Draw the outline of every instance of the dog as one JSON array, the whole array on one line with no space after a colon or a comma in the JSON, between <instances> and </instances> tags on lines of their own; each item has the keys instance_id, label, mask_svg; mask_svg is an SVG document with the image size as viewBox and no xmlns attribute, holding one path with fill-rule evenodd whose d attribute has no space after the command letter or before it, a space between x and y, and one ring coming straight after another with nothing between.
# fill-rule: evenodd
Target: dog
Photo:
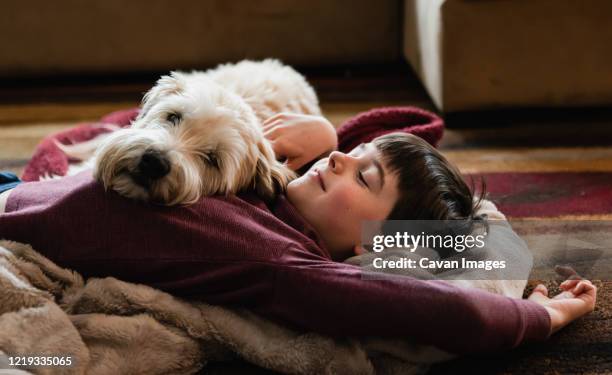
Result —
<instances>
[{"instance_id":1,"label":"dog","mask_svg":"<svg viewBox=\"0 0 612 375\"><path fill-rule=\"evenodd\" d=\"M86 164L93 169L93 176L103 184L106 189L112 189L124 197L167 205L184 205L194 203L203 196L222 194L233 194L246 189L254 189L263 199L271 199L278 193L284 191L288 183L295 177L295 173L276 159L271 144L263 137L262 121L278 112L288 112L315 115L321 114L315 91L301 74L277 60L268 59L259 62L246 60L235 64L224 64L208 71L174 72L160 78L154 87L144 95L139 114L130 127L112 132L89 144L89 149L97 149L91 158L78 151L78 144L74 148L63 146L64 151L71 156L89 160Z\"/></svg>"}]
</instances>

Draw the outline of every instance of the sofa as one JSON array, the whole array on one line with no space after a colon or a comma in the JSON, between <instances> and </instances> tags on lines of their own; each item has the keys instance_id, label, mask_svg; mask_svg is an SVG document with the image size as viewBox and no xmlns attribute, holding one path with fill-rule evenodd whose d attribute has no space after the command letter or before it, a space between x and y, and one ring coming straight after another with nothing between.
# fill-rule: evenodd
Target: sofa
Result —
<instances>
[{"instance_id":1,"label":"sofa","mask_svg":"<svg viewBox=\"0 0 612 375\"><path fill-rule=\"evenodd\" d=\"M278 57L287 63L302 66L385 63L401 59L401 0L315 0L311 1L297 0L154 0L87 0L30 1L6 0L2 4L3 20L0 24L0 76L20 77L85 74L124 74L210 67L219 63L249 58Z\"/></svg>"},{"instance_id":2,"label":"sofa","mask_svg":"<svg viewBox=\"0 0 612 375\"><path fill-rule=\"evenodd\" d=\"M607 105L612 104L612 28L610 24L612 13L612 2L605 0L576 1L572 0L405 0L404 5L404 25L403 52L417 73L438 108L445 112L521 107L573 107Z\"/></svg>"},{"instance_id":3,"label":"sofa","mask_svg":"<svg viewBox=\"0 0 612 375\"><path fill-rule=\"evenodd\" d=\"M3 20L0 24L0 78L130 74L146 72L165 72L172 69L203 69L223 62L251 58L276 57L299 67L362 65L383 66L408 60L440 112L450 112L521 107L546 107L608 105L612 100L612 29L609 25L612 3L607 0L342 0L257 0L172 0L147 1L91 0L28 1L4 0L3 5Z\"/></svg>"}]
</instances>

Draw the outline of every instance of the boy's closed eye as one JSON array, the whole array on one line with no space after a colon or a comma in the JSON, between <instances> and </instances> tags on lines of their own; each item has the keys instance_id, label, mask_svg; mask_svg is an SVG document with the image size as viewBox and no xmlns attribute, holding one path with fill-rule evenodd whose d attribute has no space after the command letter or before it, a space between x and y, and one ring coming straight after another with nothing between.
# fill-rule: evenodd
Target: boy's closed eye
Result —
<instances>
[{"instance_id":1,"label":"boy's closed eye","mask_svg":"<svg viewBox=\"0 0 612 375\"><path fill-rule=\"evenodd\" d=\"M381 164L377 158L373 158L367 163L373 165L377 171L377 177L374 181L377 183L379 192L384 186L385 178L384 174L384 170ZM365 152L367 147L365 143L361 143L361 144L353 149L349 154L354 157L358 157ZM371 190L372 186L373 188L372 181L368 184L367 177L367 169L365 174L360 169L359 175L359 179L362 180L363 184L367 186Z\"/></svg>"},{"instance_id":2,"label":"boy's closed eye","mask_svg":"<svg viewBox=\"0 0 612 375\"><path fill-rule=\"evenodd\" d=\"M365 179L363 174L361 170L358 173L358 177L360 181L363 185L369 189L371 189L370 188L369 184L368 184L366 179Z\"/></svg>"}]
</instances>

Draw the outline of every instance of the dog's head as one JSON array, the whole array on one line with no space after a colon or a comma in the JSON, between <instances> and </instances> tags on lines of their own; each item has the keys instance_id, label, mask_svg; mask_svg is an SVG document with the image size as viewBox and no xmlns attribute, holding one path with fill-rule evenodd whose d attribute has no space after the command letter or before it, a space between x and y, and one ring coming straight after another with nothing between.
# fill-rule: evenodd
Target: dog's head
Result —
<instances>
[{"instance_id":1,"label":"dog's head","mask_svg":"<svg viewBox=\"0 0 612 375\"><path fill-rule=\"evenodd\" d=\"M112 189L124 196L168 205L193 203L203 195L226 194L235 193L243 189L254 188L263 198L271 198L278 192L283 190L295 174L276 160L271 146L264 137L260 124L251 107L240 97L208 79L201 73L188 74L174 72L170 75L162 77L144 97L140 114L130 127L115 132L103 141L94 158L94 176L108 188Z\"/></svg>"}]
</instances>

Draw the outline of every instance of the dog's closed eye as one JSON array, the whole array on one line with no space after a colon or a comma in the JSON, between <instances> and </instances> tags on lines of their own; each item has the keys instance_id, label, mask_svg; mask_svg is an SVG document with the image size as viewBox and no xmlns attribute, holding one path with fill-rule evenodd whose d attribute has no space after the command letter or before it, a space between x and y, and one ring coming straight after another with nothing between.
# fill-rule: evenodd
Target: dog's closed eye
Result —
<instances>
[{"instance_id":1,"label":"dog's closed eye","mask_svg":"<svg viewBox=\"0 0 612 375\"><path fill-rule=\"evenodd\" d=\"M202 155L202 160L207 164L215 168L219 169L220 167L219 160L215 152L214 151L210 151L205 153Z\"/></svg>"},{"instance_id":2,"label":"dog's closed eye","mask_svg":"<svg viewBox=\"0 0 612 375\"><path fill-rule=\"evenodd\" d=\"M168 113L166 117L166 120L174 126L175 126L179 125L182 120L182 116L180 113L174 112L170 112L172 113Z\"/></svg>"}]
</instances>

